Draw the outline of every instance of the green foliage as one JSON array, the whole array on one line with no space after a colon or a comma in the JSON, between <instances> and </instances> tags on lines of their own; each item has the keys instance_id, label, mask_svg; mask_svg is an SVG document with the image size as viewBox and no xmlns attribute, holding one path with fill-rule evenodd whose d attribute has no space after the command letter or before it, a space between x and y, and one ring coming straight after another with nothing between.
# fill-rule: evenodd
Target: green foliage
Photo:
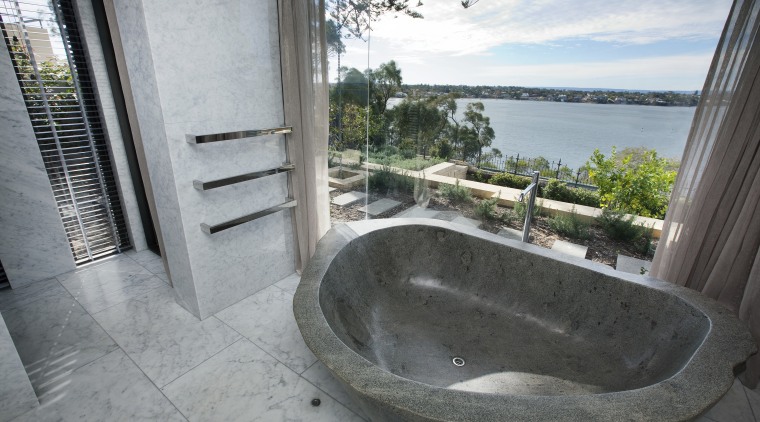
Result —
<instances>
[{"instance_id":1,"label":"green foliage","mask_svg":"<svg viewBox=\"0 0 760 422\"><path fill-rule=\"evenodd\" d=\"M497 214L496 209L497 208L498 198L491 198L482 200L475 205L474 211L475 215L484 220L496 219Z\"/></svg>"},{"instance_id":2,"label":"green foliage","mask_svg":"<svg viewBox=\"0 0 760 422\"><path fill-rule=\"evenodd\" d=\"M369 190L385 194L395 192L413 194L414 190L414 180L407 175L402 173L397 173L391 170L390 166L384 164L382 169L372 172L368 179Z\"/></svg>"},{"instance_id":3,"label":"green foliage","mask_svg":"<svg viewBox=\"0 0 760 422\"><path fill-rule=\"evenodd\" d=\"M624 212L603 209L601 216L597 217L597 221L599 225L609 237L615 240L626 242L630 242L642 237L647 229L638 225L634 224L635 216L632 215L627 218Z\"/></svg>"},{"instance_id":4,"label":"green foliage","mask_svg":"<svg viewBox=\"0 0 760 422\"><path fill-rule=\"evenodd\" d=\"M444 184L440 184L438 190L440 195L446 198L453 203L467 203L472 202L473 199L469 190L469 189L459 184L459 179L456 179L455 185Z\"/></svg>"},{"instance_id":5,"label":"green foliage","mask_svg":"<svg viewBox=\"0 0 760 422\"><path fill-rule=\"evenodd\" d=\"M599 207L600 205L599 196L597 192L579 188L573 188L569 187L564 183L555 179L551 179L543 189L543 198L593 207Z\"/></svg>"},{"instance_id":6,"label":"green foliage","mask_svg":"<svg viewBox=\"0 0 760 422\"><path fill-rule=\"evenodd\" d=\"M354 104L344 104L340 108L337 103L331 101L330 106L330 147L338 151L342 151L346 149L361 149L366 145L367 133L367 108ZM369 138L376 138L381 135L383 124L383 117L370 113L369 130Z\"/></svg>"},{"instance_id":7,"label":"green foliage","mask_svg":"<svg viewBox=\"0 0 760 422\"><path fill-rule=\"evenodd\" d=\"M659 158L655 150L645 150L638 155L630 154L619 158L614 147L609 158L596 149L587 164L591 181L599 187L600 203L602 207L623 211L647 217L663 218L667 209L670 194L675 180L676 172L668 169L670 165L668 160Z\"/></svg>"},{"instance_id":8,"label":"green foliage","mask_svg":"<svg viewBox=\"0 0 760 422\"><path fill-rule=\"evenodd\" d=\"M525 202L520 202L516 200L513 207L513 211L514 213L520 221L524 221L527 211L527 197ZM542 214L542 202L537 200L534 206L531 219Z\"/></svg>"},{"instance_id":9,"label":"green foliage","mask_svg":"<svg viewBox=\"0 0 760 422\"><path fill-rule=\"evenodd\" d=\"M518 189L525 189L531 183L531 179L527 177L504 172L494 175L489 179L488 183L496 185L508 187Z\"/></svg>"},{"instance_id":10,"label":"green foliage","mask_svg":"<svg viewBox=\"0 0 760 422\"><path fill-rule=\"evenodd\" d=\"M589 224L581 221L574 207L570 215L563 215L559 214L552 218L548 222L550 227L561 235L575 239L587 239L590 237Z\"/></svg>"}]
</instances>

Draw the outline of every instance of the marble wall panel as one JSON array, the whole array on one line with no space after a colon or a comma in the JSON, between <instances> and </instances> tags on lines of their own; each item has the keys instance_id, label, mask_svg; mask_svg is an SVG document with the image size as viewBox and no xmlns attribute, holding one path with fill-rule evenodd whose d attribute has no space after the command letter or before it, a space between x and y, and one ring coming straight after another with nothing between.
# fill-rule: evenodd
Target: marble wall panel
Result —
<instances>
[{"instance_id":1,"label":"marble wall panel","mask_svg":"<svg viewBox=\"0 0 760 422\"><path fill-rule=\"evenodd\" d=\"M8 55L4 53L0 55L0 120L2 127L0 134L0 259L13 288L52 277L61 273L73 270L75 266L71 251L55 201L26 108Z\"/></svg>"},{"instance_id":2,"label":"marble wall panel","mask_svg":"<svg viewBox=\"0 0 760 422\"><path fill-rule=\"evenodd\" d=\"M118 32L118 41L123 51L126 75L122 74L122 84L129 94L128 105L130 109L132 129L136 134L136 141L144 154L152 188L155 205L163 242L164 253L172 278L172 282L178 302L196 316L200 315L181 215L182 208L178 198L174 177L174 166L166 138L161 101L156 83L156 78L149 34L145 24L143 5L140 0L114 1L106 7L111 7L112 14L109 18L109 25Z\"/></svg>"},{"instance_id":3,"label":"marble wall panel","mask_svg":"<svg viewBox=\"0 0 760 422\"><path fill-rule=\"evenodd\" d=\"M133 90L137 92L145 77L151 79L153 96L147 103L160 99L160 104L149 104L162 118L162 122L140 120L141 128L149 124L157 132L161 126L166 150L154 161L161 161L172 173L171 177L161 177L159 183L166 183L165 190L173 188L177 198L176 208L169 200L158 204L159 214L172 215L174 227L181 228L189 260L190 278L173 281L176 288L183 283L190 283L196 295L199 317L204 318L236 302L293 272L295 259L291 211L284 211L211 236L200 231L200 223L215 224L281 204L287 196L287 175L278 175L204 192L194 189L191 182L195 179L207 181L249 172L275 168L286 160L283 135L202 145L188 144L185 138L187 134L204 134L281 126L284 120L279 52L277 0L217 2L209 0L196 0L178 9L175 2L163 0L142 3L145 28L121 29L123 43L131 43L125 35L145 30L140 37L149 40L150 57L141 59L152 63L154 75L129 75ZM167 232L162 219L161 230Z\"/></svg>"}]
</instances>

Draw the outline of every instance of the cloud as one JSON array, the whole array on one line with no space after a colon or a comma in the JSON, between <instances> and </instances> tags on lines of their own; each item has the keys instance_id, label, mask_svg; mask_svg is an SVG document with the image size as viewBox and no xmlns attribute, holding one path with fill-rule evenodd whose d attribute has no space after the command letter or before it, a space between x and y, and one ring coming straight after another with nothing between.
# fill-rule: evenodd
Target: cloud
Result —
<instances>
[{"instance_id":1,"label":"cloud","mask_svg":"<svg viewBox=\"0 0 760 422\"><path fill-rule=\"evenodd\" d=\"M494 47L507 44L546 44L576 40L589 40L620 44L645 44L674 39L714 39L719 36L730 7L730 0L697 1L685 0L600 1L596 0L542 0L532 1L510 0L485 0L468 9L463 9L456 0L428 0L419 10L425 15L424 19L386 16L374 24L372 37L399 49L401 53L420 52L451 55L484 54Z\"/></svg>"}]
</instances>

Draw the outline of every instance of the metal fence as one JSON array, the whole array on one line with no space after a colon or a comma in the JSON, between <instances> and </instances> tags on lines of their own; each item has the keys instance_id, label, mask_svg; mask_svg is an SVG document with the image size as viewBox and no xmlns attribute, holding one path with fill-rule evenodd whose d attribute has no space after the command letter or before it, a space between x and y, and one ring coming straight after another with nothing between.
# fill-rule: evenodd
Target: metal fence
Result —
<instances>
[{"instance_id":1,"label":"metal fence","mask_svg":"<svg viewBox=\"0 0 760 422\"><path fill-rule=\"evenodd\" d=\"M534 171L540 171L541 177L558 179L567 183L589 185L590 181L587 169L583 168L573 169L563 164L561 158L557 161L549 161L542 157L532 158L519 155L496 159L491 158L480 163L480 165L472 164L483 170L488 170L500 172L506 172L518 175L522 175L530 177Z\"/></svg>"}]
</instances>

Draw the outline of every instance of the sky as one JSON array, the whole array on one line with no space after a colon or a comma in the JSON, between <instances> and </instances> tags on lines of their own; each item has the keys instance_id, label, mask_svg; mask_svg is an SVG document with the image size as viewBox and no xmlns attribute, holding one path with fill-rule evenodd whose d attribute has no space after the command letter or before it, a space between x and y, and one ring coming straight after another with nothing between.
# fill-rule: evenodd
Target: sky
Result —
<instances>
[{"instance_id":1,"label":"sky","mask_svg":"<svg viewBox=\"0 0 760 422\"><path fill-rule=\"evenodd\" d=\"M484 85L508 85L538 87L608 88L638 90L701 90L718 41L731 5L731 0L481 0L468 9L462 8L459 0L424 0L418 9L425 19L386 15L374 24L368 41L345 40L347 51L341 58L341 65L365 69L394 59L401 69L404 83ZM337 79L336 58L331 57L331 80Z\"/></svg>"}]
</instances>

